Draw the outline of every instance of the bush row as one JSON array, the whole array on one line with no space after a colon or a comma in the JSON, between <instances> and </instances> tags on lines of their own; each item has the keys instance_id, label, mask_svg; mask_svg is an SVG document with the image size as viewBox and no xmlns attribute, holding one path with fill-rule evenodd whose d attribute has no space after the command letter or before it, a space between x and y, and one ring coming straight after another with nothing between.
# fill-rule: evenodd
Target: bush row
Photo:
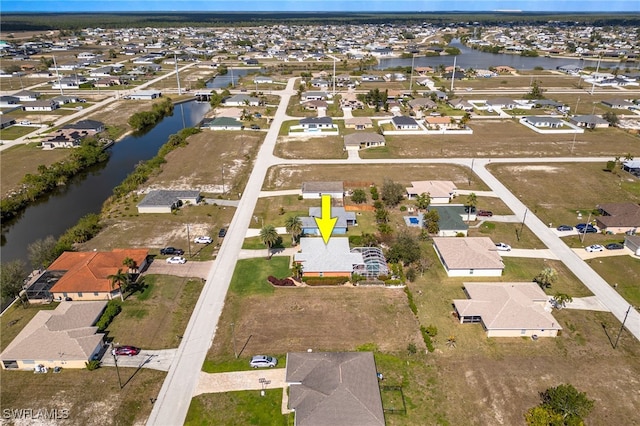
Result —
<instances>
[{"instance_id":1,"label":"bush row","mask_svg":"<svg viewBox=\"0 0 640 426\"><path fill-rule=\"evenodd\" d=\"M268 276L268 280L272 285L277 286L295 286L295 284L291 278L277 279L279 278L272 276Z\"/></svg>"},{"instance_id":2,"label":"bush row","mask_svg":"<svg viewBox=\"0 0 640 426\"><path fill-rule=\"evenodd\" d=\"M79 148L75 149L67 159L54 163L50 166L38 165L38 174L26 174L20 183L20 189L0 201L0 214L2 222L12 219L28 205L46 194L56 187L82 171L88 167L107 160L109 155L94 138L86 138Z\"/></svg>"},{"instance_id":3,"label":"bush row","mask_svg":"<svg viewBox=\"0 0 640 426\"><path fill-rule=\"evenodd\" d=\"M100 318L96 323L96 327L98 327L98 332L104 332L109 325L112 321L121 311L121 307L118 301L114 300L110 300L107 304L105 310Z\"/></svg>"},{"instance_id":4,"label":"bush row","mask_svg":"<svg viewBox=\"0 0 640 426\"><path fill-rule=\"evenodd\" d=\"M310 286L321 286L338 285L342 285L349 281L349 277L303 277L303 281Z\"/></svg>"}]
</instances>

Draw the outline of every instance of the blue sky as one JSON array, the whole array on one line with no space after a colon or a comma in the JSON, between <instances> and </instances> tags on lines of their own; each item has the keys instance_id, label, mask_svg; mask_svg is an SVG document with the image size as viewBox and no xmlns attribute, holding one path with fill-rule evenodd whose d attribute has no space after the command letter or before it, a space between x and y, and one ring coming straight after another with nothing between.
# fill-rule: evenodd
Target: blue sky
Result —
<instances>
[{"instance_id":1,"label":"blue sky","mask_svg":"<svg viewBox=\"0 0 640 426\"><path fill-rule=\"evenodd\" d=\"M100 0L2 0L1 8L3 13L14 12L104 12L127 11L312 11L331 12L335 11L358 12L412 12L512 10L558 12L640 12L640 1L636 0L512 0L461 0L454 2L450 0L405 0L398 2L390 0L227 0Z\"/></svg>"}]
</instances>

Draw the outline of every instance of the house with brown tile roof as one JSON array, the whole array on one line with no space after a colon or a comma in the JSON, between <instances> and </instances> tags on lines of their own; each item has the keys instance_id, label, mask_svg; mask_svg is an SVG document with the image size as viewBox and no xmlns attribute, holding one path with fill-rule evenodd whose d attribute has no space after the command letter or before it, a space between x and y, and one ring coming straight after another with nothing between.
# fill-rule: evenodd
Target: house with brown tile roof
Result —
<instances>
[{"instance_id":1,"label":"house with brown tile roof","mask_svg":"<svg viewBox=\"0 0 640 426\"><path fill-rule=\"evenodd\" d=\"M478 276L485 277L490 276L494 277L501 276L504 266L500 255L493 241L487 237L467 237L461 238L439 237L433 237L433 246L439 258L449 277L471 277Z\"/></svg>"},{"instance_id":2,"label":"house with brown tile roof","mask_svg":"<svg viewBox=\"0 0 640 426\"><path fill-rule=\"evenodd\" d=\"M142 271L147 265L148 249L115 249L110 252L65 252L49 266L48 271L60 271L64 272L60 279L49 290L54 300L65 300L70 297L73 301L102 300L110 300L121 295L118 288L112 288L112 282L107 276L117 274L119 270L126 273L128 269L123 264L123 260L128 257L134 260L138 271Z\"/></svg>"},{"instance_id":3,"label":"house with brown tile roof","mask_svg":"<svg viewBox=\"0 0 640 426\"><path fill-rule=\"evenodd\" d=\"M286 381L289 385L288 407L295 411L295 425L302 426L384 426L385 422L374 357L372 352L349 352L325 353L324 352L287 353Z\"/></svg>"},{"instance_id":4,"label":"house with brown tile roof","mask_svg":"<svg viewBox=\"0 0 640 426\"><path fill-rule=\"evenodd\" d=\"M596 208L600 211L601 215L596 217L597 226L601 229L616 234L623 233L640 229L640 205L630 202L623 203L608 203L596 205Z\"/></svg>"},{"instance_id":5,"label":"house with brown tile roof","mask_svg":"<svg viewBox=\"0 0 640 426\"><path fill-rule=\"evenodd\" d=\"M461 323L480 323L487 332L487 337L517 337L524 336L555 337L562 328L557 321L551 314L550 296L546 295L536 282L508 283L475 282L473 283L464 283L464 289L469 299L453 300L454 306Z\"/></svg>"},{"instance_id":6,"label":"house with brown tile roof","mask_svg":"<svg viewBox=\"0 0 640 426\"><path fill-rule=\"evenodd\" d=\"M19 369L32 370L39 365L43 365L48 368L58 367L69 368L85 368L85 362L90 360L102 350L104 334L96 333L98 329L94 325L100 317L106 305L106 301L80 302L66 302L62 301L55 310L41 310L34 317L13 340L0 355L0 362L3 369Z\"/></svg>"}]
</instances>

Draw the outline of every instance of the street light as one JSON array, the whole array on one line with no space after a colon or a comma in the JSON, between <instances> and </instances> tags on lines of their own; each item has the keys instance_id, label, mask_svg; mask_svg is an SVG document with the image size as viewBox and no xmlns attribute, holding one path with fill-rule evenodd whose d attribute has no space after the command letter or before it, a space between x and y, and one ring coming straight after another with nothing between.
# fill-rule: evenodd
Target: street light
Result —
<instances>
[{"instance_id":1,"label":"street light","mask_svg":"<svg viewBox=\"0 0 640 426\"><path fill-rule=\"evenodd\" d=\"M234 351L234 355L237 360L238 356L237 349L236 345L235 332L235 330L234 323L233 322L229 325L231 325L232 335L233 347Z\"/></svg>"}]
</instances>

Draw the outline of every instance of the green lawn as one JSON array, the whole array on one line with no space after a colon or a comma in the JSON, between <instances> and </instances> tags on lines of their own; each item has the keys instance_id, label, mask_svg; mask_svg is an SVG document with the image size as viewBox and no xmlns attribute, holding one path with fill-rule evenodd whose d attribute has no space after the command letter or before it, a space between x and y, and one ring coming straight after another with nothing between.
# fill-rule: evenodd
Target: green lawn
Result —
<instances>
[{"instance_id":1,"label":"green lawn","mask_svg":"<svg viewBox=\"0 0 640 426\"><path fill-rule=\"evenodd\" d=\"M235 271L231 281L229 291L238 296L248 296L254 294L272 294L274 290L273 286L267 282L268 276L273 275L279 278L283 278L291 275L289 268L289 257L274 257L269 260L263 257L259 258L239 260L236 265Z\"/></svg>"},{"instance_id":2,"label":"green lawn","mask_svg":"<svg viewBox=\"0 0 640 426\"><path fill-rule=\"evenodd\" d=\"M640 283L638 277L640 277L640 260L629 256L610 256L612 257L590 259L586 261L595 271L611 285L614 286L624 299L633 306L640 306Z\"/></svg>"},{"instance_id":3,"label":"green lawn","mask_svg":"<svg viewBox=\"0 0 640 426\"><path fill-rule=\"evenodd\" d=\"M281 410L283 389L268 389L263 397L258 390L209 394L200 395L193 398L184 424L190 426L211 425L242 426L246 425L267 426L287 426L293 424L294 414L282 415Z\"/></svg>"}]
</instances>

